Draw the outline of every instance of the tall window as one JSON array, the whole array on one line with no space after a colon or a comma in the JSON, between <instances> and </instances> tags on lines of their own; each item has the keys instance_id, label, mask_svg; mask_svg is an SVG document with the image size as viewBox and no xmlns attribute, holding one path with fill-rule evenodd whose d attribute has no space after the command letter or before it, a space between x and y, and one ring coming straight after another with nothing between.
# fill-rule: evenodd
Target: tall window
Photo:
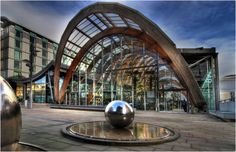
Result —
<instances>
[{"instance_id":1,"label":"tall window","mask_svg":"<svg viewBox=\"0 0 236 152\"><path fill-rule=\"evenodd\" d=\"M34 74L36 72L35 68L36 70L35 65L36 56L35 51L35 36L37 36L33 33L30 33L30 52L32 56L33 54L32 67L33 65L32 70Z\"/></svg>"},{"instance_id":2,"label":"tall window","mask_svg":"<svg viewBox=\"0 0 236 152\"><path fill-rule=\"evenodd\" d=\"M47 59L43 58L42 59L42 65L45 66L47 65Z\"/></svg>"},{"instance_id":3,"label":"tall window","mask_svg":"<svg viewBox=\"0 0 236 152\"><path fill-rule=\"evenodd\" d=\"M47 52L48 54L47 49L47 43L48 42L44 41L42 43L42 56L47 58Z\"/></svg>"},{"instance_id":4,"label":"tall window","mask_svg":"<svg viewBox=\"0 0 236 152\"><path fill-rule=\"evenodd\" d=\"M14 66L15 70L21 71L21 65L20 61L15 60L14 62Z\"/></svg>"},{"instance_id":5,"label":"tall window","mask_svg":"<svg viewBox=\"0 0 236 152\"><path fill-rule=\"evenodd\" d=\"M20 50L21 46L22 34L22 29L17 26L16 25L15 34L15 47L19 48Z\"/></svg>"},{"instance_id":6,"label":"tall window","mask_svg":"<svg viewBox=\"0 0 236 152\"><path fill-rule=\"evenodd\" d=\"M15 36L20 39L22 35L22 33L20 29L16 28L16 35Z\"/></svg>"},{"instance_id":7,"label":"tall window","mask_svg":"<svg viewBox=\"0 0 236 152\"><path fill-rule=\"evenodd\" d=\"M48 41L46 39L42 39L42 65L44 68L47 64L48 50Z\"/></svg>"},{"instance_id":8,"label":"tall window","mask_svg":"<svg viewBox=\"0 0 236 152\"><path fill-rule=\"evenodd\" d=\"M3 71L1 71L1 75L6 79L8 76L7 70Z\"/></svg>"},{"instance_id":9,"label":"tall window","mask_svg":"<svg viewBox=\"0 0 236 152\"><path fill-rule=\"evenodd\" d=\"M21 55L21 51L20 51L16 49L15 48L14 55L14 59L19 61L20 59L21 61L22 56Z\"/></svg>"},{"instance_id":10,"label":"tall window","mask_svg":"<svg viewBox=\"0 0 236 152\"><path fill-rule=\"evenodd\" d=\"M8 58L8 49L2 49L1 52L1 59L3 60Z\"/></svg>"},{"instance_id":11,"label":"tall window","mask_svg":"<svg viewBox=\"0 0 236 152\"><path fill-rule=\"evenodd\" d=\"M15 47L20 49L21 47L21 43L19 39L15 39Z\"/></svg>"},{"instance_id":12,"label":"tall window","mask_svg":"<svg viewBox=\"0 0 236 152\"><path fill-rule=\"evenodd\" d=\"M2 64L1 69L2 70L7 70L8 68L8 60L6 59L2 60L1 61L1 66Z\"/></svg>"},{"instance_id":13,"label":"tall window","mask_svg":"<svg viewBox=\"0 0 236 152\"><path fill-rule=\"evenodd\" d=\"M55 59L57 51L58 47L58 45L54 43L53 46L53 56Z\"/></svg>"},{"instance_id":14,"label":"tall window","mask_svg":"<svg viewBox=\"0 0 236 152\"><path fill-rule=\"evenodd\" d=\"M3 48L1 49L8 48L9 40L9 38L4 37L6 38L2 37L1 40L1 46L2 44L1 48Z\"/></svg>"},{"instance_id":15,"label":"tall window","mask_svg":"<svg viewBox=\"0 0 236 152\"><path fill-rule=\"evenodd\" d=\"M21 61L22 63L22 49L21 51L22 45L21 47L22 43L22 39L23 31L21 27L17 26L15 28L15 42L14 57L14 76L21 76L22 66Z\"/></svg>"}]
</instances>

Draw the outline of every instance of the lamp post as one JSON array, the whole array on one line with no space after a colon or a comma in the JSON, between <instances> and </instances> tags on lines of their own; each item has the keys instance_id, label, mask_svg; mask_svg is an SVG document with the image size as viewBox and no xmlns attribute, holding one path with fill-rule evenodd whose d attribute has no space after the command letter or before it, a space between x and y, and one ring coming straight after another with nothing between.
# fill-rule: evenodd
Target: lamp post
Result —
<instances>
[{"instance_id":1,"label":"lamp post","mask_svg":"<svg viewBox=\"0 0 236 152\"><path fill-rule=\"evenodd\" d=\"M41 51L36 51L37 50L33 49L34 51L32 52L30 52L30 59L28 60L29 59L25 59L22 61L26 63L26 67L27 66L29 67L29 71L30 85L30 97L28 102L27 103L27 108L30 109L32 108L33 97L32 86L32 77L34 60L34 56L35 56L38 54L36 53Z\"/></svg>"}]
</instances>

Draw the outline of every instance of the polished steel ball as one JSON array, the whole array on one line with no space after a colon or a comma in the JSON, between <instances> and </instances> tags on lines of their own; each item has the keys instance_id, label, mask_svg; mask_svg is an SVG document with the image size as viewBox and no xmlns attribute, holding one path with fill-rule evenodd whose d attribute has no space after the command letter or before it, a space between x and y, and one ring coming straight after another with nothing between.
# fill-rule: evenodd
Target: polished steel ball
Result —
<instances>
[{"instance_id":1,"label":"polished steel ball","mask_svg":"<svg viewBox=\"0 0 236 152\"><path fill-rule=\"evenodd\" d=\"M1 149L4 150L16 150L17 146L18 141L19 143L20 136L20 132L22 123L21 114L21 109L16 97L12 89L5 79L3 79L0 75L0 98L1 106L0 110L1 112Z\"/></svg>"},{"instance_id":2,"label":"polished steel ball","mask_svg":"<svg viewBox=\"0 0 236 152\"><path fill-rule=\"evenodd\" d=\"M105 111L105 117L106 119L113 127L118 128L122 128L127 126L131 124L134 118L134 111L133 109L127 102L123 101L116 100L111 102L106 106Z\"/></svg>"}]
</instances>

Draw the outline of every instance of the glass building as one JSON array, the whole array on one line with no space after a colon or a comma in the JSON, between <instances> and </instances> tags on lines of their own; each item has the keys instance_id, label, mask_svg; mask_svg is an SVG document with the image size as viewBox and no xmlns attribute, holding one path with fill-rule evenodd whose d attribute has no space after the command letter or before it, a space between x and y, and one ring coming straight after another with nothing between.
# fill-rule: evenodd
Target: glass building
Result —
<instances>
[{"instance_id":1,"label":"glass building","mask_svg":"<svg viewBox=\"0 0 236 152\"><path fill-rule=\"evenodd\" d=\"M214 48L176 48L174 43L160 28L137 11L122 5L114 3L96 3L85 8L74 17L69 23L62 36L59 46L55 63L54 78L54 94L56 103L74 106L80 105L87 106L105 106L113 100L123 100L129 103L134 107L139 110L174 111L179 111L183 110L188 111L190 107L195 107L202 110L213 110L217 109L218 94L218 71L217 54ZM67 60L68 69L65 75L61 76L59 73L60 65ZM59 78L62 82L59 86Z\"/></svg>"}]
</instances>

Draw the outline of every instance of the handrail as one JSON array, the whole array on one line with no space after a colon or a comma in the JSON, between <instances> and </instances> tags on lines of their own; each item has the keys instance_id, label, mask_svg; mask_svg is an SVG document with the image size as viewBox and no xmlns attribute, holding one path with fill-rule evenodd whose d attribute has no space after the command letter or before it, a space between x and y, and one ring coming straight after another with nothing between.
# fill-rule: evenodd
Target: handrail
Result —
<instances>
[{"instance_id":1,"label":"handrail","mask_svg":"<svg viewBox=\"0 0 236 152\"><path fill-rule=\"evenodd\" d=\"M230 98L218 101L221 103L233 101L231 102L235 102L235 96L234 98Z\"/></svg>"}]
</instances>

